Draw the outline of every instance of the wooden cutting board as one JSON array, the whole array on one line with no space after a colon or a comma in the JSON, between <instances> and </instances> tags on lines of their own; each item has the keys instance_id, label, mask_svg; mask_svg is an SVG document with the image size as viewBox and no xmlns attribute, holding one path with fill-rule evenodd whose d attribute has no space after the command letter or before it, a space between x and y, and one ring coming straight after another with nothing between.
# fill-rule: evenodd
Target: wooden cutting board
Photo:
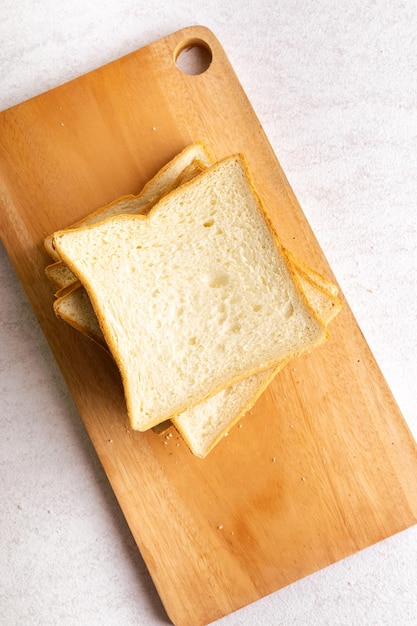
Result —
<instances>
[{"instance_id":1,"label":"wooden cutting board","mask_svg":"<svg viewBox=\"0 0 417 626\"><path fill-rule=\"evenodd\" d=\"M45 235L72 222L122 194L136 193L157 170L190 142L203 140L219 158L237 150L246 154L260 194L284 244L329 278L334 278L255 115L218 41L208 29L192 26L40 96L0 113L0 198L2 239L71 391L90 436L171 620L178 625L204 625L417 522L417 448L347 303L330 328L332 334L327 344L286 368L243 419L205 460L193 457L173 428L164 434L132 432L128 426L119 375L108 355L54 317L52 310L53 292L43 272L49 260L42 246ZM184 74L174 63L180 51L193 45L213 55L208 70L196 75Z\"/></svg>"}]
</instances>

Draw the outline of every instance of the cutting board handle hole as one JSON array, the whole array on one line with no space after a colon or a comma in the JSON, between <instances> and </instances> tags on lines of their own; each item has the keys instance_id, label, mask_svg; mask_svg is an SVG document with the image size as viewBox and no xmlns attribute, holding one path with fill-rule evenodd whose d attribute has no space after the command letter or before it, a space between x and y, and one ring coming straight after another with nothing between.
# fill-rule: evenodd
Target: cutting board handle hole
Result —
<instances>
[{"instance_id":1,"label":"cutting board handle hole","mask_svg":"<svg viewBox=\"0 0 417 626\"><path fill-rule=\"evenodd\" d=\"M174 57L177 68L184 74L193 75L198 75L204 73L209 67L212 61L212 53L210 48L202 39L189 39L181 44L176 50Z\"/></svg>"}]
</instances>

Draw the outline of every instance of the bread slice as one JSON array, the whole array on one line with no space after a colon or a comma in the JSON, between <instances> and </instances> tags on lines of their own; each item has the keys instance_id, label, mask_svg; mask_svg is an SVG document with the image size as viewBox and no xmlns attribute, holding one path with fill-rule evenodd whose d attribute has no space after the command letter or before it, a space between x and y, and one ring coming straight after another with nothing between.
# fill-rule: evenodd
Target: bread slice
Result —
<instances>
[{"instance_id":1,"label":"bread slice","mask_svg":"<svg viewBox=\"0 0 417 626\"><path fill-rule=\"evenodd\" d=\"M311 349L327 339L327 333L304 297L254 188L244 156L233 155L208 168L198 176L163 198L147 215L122 215L85 227L55 233L53 246L87 290L107 343L121 372L132 429L145 430L181 412L247 376L278 365L283 360Z\"/></svg>"},{"instance_id":2,"label":"bread slice","mask_svg":"<svg viewBox=\"0 0 417 626\"><path fill-rule=\"evenodd\" d=\"M75 228L98 222L110 216L125 213L129 214L143 212L149 204L155 201L183 174L185 169L194 161L204 166L210 166L214 161L213 155L206 145L201 142L195 142L185 148L165 165L144 187L138 195L127 195L108 204L71 225L70 228ZM60 261L59 255L53 245L53 233L45 238L44 243L45 248L51 258L56 261Z\"/></svg>"}]
</instances>

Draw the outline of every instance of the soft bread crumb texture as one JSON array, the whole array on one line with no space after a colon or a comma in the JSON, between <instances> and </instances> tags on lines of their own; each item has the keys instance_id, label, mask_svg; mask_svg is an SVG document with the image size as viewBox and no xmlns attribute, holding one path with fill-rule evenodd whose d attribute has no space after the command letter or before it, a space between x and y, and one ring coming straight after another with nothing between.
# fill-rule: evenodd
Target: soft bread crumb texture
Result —
<instances>
[{"instance_id":1,"label":"soft bread crumb texture","mask_svg":"<svg viewBox=\"0 0 417 626\"><path fill-rule=\"evenodd\" d=\"M132 428L144 430L187 409L240 379L274 366L282 359L309 349L326 338L326 331L312 311L297 284L252 184L243 158L237 154L216 164L160 201L146 217L125 215L108 219L91 226L56 233L53 246L86 288L106 340L121 371Z\"/></svg>"}]
</instances>

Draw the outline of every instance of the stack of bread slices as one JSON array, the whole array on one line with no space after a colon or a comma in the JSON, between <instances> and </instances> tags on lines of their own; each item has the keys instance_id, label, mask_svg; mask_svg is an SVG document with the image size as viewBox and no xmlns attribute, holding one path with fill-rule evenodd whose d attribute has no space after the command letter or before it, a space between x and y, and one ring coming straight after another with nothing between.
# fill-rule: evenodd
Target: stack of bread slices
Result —
<instances>
[{"instance_id":1,"label":"stack of bread slices","mask_svg":"<svg viewBox=\"0 0 417 626\"><path fill-rule=\"evenodd\" d=\"M122 197L76 223L45 238L45 246L52 260L45 271L57 291L53 307L57 315L109 351L120 370L131 429L143 431L172 421L194 455L205 457L245 412L249 410L279 371L291 360L321 345L328 337L327 326L341 308L335 284L313 270L282 246L264 208L243 155L234 154L216 162L208 148L200 142L184 149L147 183L139 195Z\"/></svg>"}]
</instances>

